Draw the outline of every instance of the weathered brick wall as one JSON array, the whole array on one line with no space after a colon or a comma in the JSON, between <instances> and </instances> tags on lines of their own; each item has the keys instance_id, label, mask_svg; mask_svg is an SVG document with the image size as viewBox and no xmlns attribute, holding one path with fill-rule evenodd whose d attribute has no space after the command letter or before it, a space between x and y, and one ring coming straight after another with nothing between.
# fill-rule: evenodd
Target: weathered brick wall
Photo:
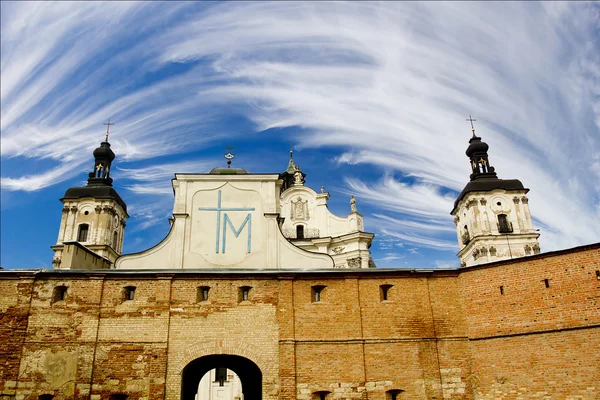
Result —
<instances>
[{"instance_id":1,"label":"weathered brick wall","mask_svg":"<svg viewBox=\"0 0 600 400\"><path fill-rule=\"evenodd\" d=\"M403 390L402 398L467 398L467 380L469 376L468 350L463 309L460 300L457 274L417 274L406 272L398 272L392 275L346 276L333 275L316 280L299 279L294 282L294 308L296 336L296 379L298 388L297 399L311 399L317 391L329 391L332 399L366 398L386 400L386 392L390 390ZM325 286L320 303L311 302L311 286ZM382 300L381 285L389 285L388 300Z\"/></svg>"},{"instance_id":2,"label":"weathered brick wall","mask_svg":"<svg viewBox=\"0 0 600 400\"><path fill-rule=\"evenodd\" d=\"M225 274L223 279L174 279L172 286L172 302L169 335L169 358L167 380L167 399L179 399L181 387L181 371L190 361L203 356L214 354L229 354L241 356L249 359L259 366L263 375L263 399L276 399L278 394L279 374L279 333L277 319L278 279L260 279L234 278L227 279ZM200 286L210 286L208 302L197 302L197 289ZM244 286L251 287L248 301L241 301L239 289Z\"/></svg>"},{"instance_id":3,"label":"weathered brick wall","mask_svg":"<svg viewBox=\"0 0 600 400\"><path fill-rule=\"evenodd\" d=\"M388 390L402 390L397 399L600 398L600 361L600 281L595 275L600 266L600 246L452 271L419 272L382 270L287 273L129 273L121 271L23 273L7 271L0 273L0 396L14 396L18 400L35 399L42 394L54 394L56 399L106 399L110 394L125 393L132 399L180 399L182 369L194 360L207 355L230 354L250 359L260 368L263 376L263 399L313 399L318 391L330 392L326 399L390 399ZM53 301L53 289L60 284L69 287L65 300ZM311 287L325 286L319 303L312 300ZM136 286L134 300L124 300L124 286ZM198 296L198 286L209 287L209 299L203 302ZM248 301L240 299L240 287L251 287ZM387 301L381 298L381 285L391 285Z\"/></svg>"},{"instance_id":4,"label":"weathered brick wall","mask_svg":"<svg viewBox=\"0 0 600 400\"><path fill-rule=\"evenodd\" d=\"M508 261L484 267L477 267L465 270L460 274L463 302L468 307L467 326L471 344L473 390L477 398L571 398L600 399L600 282L596 271L600 270L600 246L596 245L580 251L536 257L517 261Z\"/></svg>"},{"instance_id":5,"label":"weathered brick wall","mask_svg":"<svg viewBox=\"0 0 600 400\"><path fill-rule=\"evenodd\" d=\"M18 376L22 349L26 336L30 301L33 284L33 279L29 277L24 277L20 278L17 274L13 279L5 280L0 280L0 399L4 395L14 395Z\"/></svg>"}]
</instances>

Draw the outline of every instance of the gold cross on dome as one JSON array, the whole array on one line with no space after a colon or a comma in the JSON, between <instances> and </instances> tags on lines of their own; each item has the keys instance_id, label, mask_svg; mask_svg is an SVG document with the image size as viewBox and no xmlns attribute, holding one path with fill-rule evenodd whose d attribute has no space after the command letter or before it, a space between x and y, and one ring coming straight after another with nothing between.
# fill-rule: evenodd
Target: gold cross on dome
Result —
<instances>
[{"instance_id":1,"label":"gold cross on dome","mask_svg":"<svg viewBox=\"0 0 600 400\"><path fill-rule=\"evenodd\" d=\"M480 158L479 161L481 164L486 164L486 160L482 158Z\"/></svg>"},{"instance_id":2,"label":"gold cross on dome","mask_svg":"<svg viewBox=\"0 0 600 400\"><path fill-rule=\"evenodd\" d=\"M477 119L473 119L471 115L469 115L469 118L465 120L468 121L471 123L471 124L473 135L475 135L475 129L473 123Z\"/></svg>"},{"instance_id":3,"label":"gold cross on dome","mask_svg":"<svg viewBox=\"0 0 600 400\"><path fill-rule=\"evenodd\" d=\"M97 165L96 168L98 170L102 169L103 167L103 166L101 163Z\"/></svg>"},{"instance_id":4,"label":"gold cross on dome","mask_svg":"<svg viewBox=\"0 0 600 400\"><path fill-rule=\"evenodd\" d=\"M105 140L106 141L108 141L109 131L111 125L115 125L115 123L110 123L110 117L107 123L104 123L102 124L107 126L107 128Z\"/></svg>"}]
</instances>

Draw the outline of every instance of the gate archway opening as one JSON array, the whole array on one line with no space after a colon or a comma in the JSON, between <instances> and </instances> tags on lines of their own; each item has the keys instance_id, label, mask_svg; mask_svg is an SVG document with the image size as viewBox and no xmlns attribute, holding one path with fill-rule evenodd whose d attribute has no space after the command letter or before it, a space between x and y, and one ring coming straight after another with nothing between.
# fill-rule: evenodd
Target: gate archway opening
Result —
<instances>
[{"instance_id":1,"label":"gate archway opening","mask_svg":"<svg viewBox=\"0 0 600 400\"><path fill-rule=\"evenodd\" d=\"M182 383L181 400L195 400L198 390L200 381L206 373L214 369L227 369L233 371L238 376L242 386L244 400L262 400L262 373L257 365L249 359L240 356L232 355L209 355L195 359L185 366L182 372Z\"/></svg>"}]
</instances>

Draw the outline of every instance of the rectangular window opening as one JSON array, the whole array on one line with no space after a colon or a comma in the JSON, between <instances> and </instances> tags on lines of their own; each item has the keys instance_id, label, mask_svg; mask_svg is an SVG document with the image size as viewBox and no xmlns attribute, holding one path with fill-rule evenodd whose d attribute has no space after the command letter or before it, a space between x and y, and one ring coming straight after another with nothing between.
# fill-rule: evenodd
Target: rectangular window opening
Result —
<instances>
[{"instance_id":1,"label":"rectangular window opening","mask_svg":"<svg viewBox=\"0 0 600 400\"><path fill-rule=\"evenodd\" d=\"M89 225L87 224L81 224L80 226L79 224L77 239L78 242L86 242L87 240L89 229Z\"/></svg>"},{"instance_id":2,"label":"rectangular window opening","mask_svg":"<svg viewBox=\"0 0 600 400\"><path fill-rule=\"evenodd\" d=\"M200 286L199 288L198 286L197 301L199 302L203 302L208 301L209 297L209 293L210 287L206 286Z\"/></svg>"},{"instance_id":3,"label":"rectangular window opening","mask_svg":"<svg viewBox=\"0 0 600 400\"><path fill-rule=\"evenodd\" d=\"M239 298L240 302L243 301L249 301L249 295L250 291L252 288L248 286L242 286L244 287L240 287Z\"/></svg>"},{"instance_id":4,"label":"rectangular window opening","mask_svg":"<svg viewBox=\"0 0 600 400\"><path fill-rule=\"evenodd\" d=\"M599 281L600 279L600 270L596 270L596 276Z\"/></svg>"},{"instance_id":5,"label":"rectangular window opening","mask_svg":"<svg viewBox=\"0 0 600 400\"><path fill-rule=\"evenodd\" d=\"M134 300L136 287L132 286L128 286L124 288L124 299L125 301Z\"/></svg>"},{"instance_id":6,"label":"rectangular window opening","mask_svg":"<svg viewBox=\"0 0 600 400\"><path fill-rule=\"evenodd\" d=\"M318 400L326 400L328 395L331 392L325 391L319 391L313 393L313 399Z\"/></svg>"},{"instance_id":7,"label":"rectangular window opening","mask_svg":"<svg viewBox=\"0 0 600 400\"><path fill-rule=\"evenodd\" d=\"M500 286L499 288L501 296L502 295L504 295L504 286Z\"/></svg>"},{"instance_id":8,"label":"rectangular window opening","mask_svg":"<svg viewBox=\"0 0 600 400\"><path fill-rule=\"evenodd\" d=\"M549 280L550 279L545 279L543 280L546 288L549 288L550 287Z\"/></svg>"},{"instance_id":9,"label":"rectangular window opening","mask_svg":"<svg viewBox=\"0 0 600 400\"><path fill-rule=\"evenodd\" d=\"M326 286L318 285L316 286L312 286L311 295L311 301L314 302L321 302L322 300L323 290L324 290Z\"/></svg>"},{"instance_id":10,"label":"rectangular window opening","mask_svg":"<svg viewBox=\"0 0 600 400\"><path fill-rule=\"evenodd\" d=\"M395 400L399 399L399 396L402 391L403 393L403 390L398 389L394 389L386 392L386 400Z\"/></svg>"},{"instance_id":11,"label":"rectangular window opening","mask_svg":"<svg viewBox=\"0 0 600 400\"><path fill-rule=\"evenodd\" d=\"M62 301L66 299L67 290L67 286L66 286L60 285L62 286L55 286L53 296L52 300L54 304L54 302Z\"/></svg>"},{"instance_id":12,"label":"rectangular window opening","mask_svg":"<svg viewBox=\"0 0 600 400\"><path fill-rule=\"evenodd\" d=\"M394 285L385 284L387 285L381 285L380 288L380 299L381 301L385 301L389 300L390 290L393 286Z\"/></svg>"}]
</instances>

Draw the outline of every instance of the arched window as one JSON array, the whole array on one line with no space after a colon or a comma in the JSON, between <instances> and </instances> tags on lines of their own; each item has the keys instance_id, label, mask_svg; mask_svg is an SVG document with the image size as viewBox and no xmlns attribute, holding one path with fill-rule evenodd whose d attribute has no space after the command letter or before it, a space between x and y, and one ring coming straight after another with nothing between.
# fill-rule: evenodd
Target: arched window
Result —
<instances>
[{"instance_id":1,"label":"arched window","mask_svg":"<svg viewBox=\"0 0 600 400\"><path fill-rule=\"evenodd\" d=\"M80 224L78 230L77 241L80 242L86 242L88 237L89 227L89 225L87 224Z\"/></svg>"},{"instance_id":2,"label":"arched window","mask_svg":"<svg viewBox=\"0 0 600 400\"><path fill-rule=\"evenodd\" d=\"M118 234L116 230L113 234L113 248L116 250L118 250Z\"/></svg>"},{"instance_id":3,"label":"arched window","mask_svg":"<svg viewBox=\"0 0 600 400\"><path fill-rule=\"evenodd\" d=\"M297 225L296 228L296 238L299 239L304 239L304 226L302 225Z\"/></svg>"},{"instance_id":4,"label":"arched window","mask_svg":"<svg viewBox=\"0 0 600 400\"><path fill-rule=\"evenodd\" d=\"M54 395L50 394L43 394L39 396L38 395L38 400L52 400L54 397Z\"/></svg>"},{"instance_id":5,"label":"arched window","mask_svg":"<svg viewBox=\"0 0 600 400\"><path fill-rule=\"evenodd\" d=\"M505 214L500 214L497 216L498 222L498 227L499 233L509 233L513 232L512 223L508 221L507 215Z\"/></svg>"},{"instance_id":6,"label":"arched window","mask_svg":"<svg viewBox=\"0 0 600 400\"><path fill-rule=\"evenodd\" d=\"M464 225L462 236L462 241L464 245L468 244L470 240L470 237L468 227L467 225Z\"/></svg>"}]
</instances>

